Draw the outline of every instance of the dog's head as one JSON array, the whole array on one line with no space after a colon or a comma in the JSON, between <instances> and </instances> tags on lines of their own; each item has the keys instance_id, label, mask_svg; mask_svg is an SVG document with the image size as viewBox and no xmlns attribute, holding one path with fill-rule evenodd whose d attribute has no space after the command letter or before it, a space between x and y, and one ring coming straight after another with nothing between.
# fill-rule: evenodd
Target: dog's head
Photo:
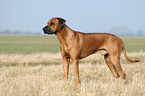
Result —
<instances>
[{"instance_id":1,"label":"dog's head","mask_svg":"<svg viewBox=\"0 0 145 96\"><path fill-rule=\"evenodd\" d=\"M43 29L44 33L47 34L56 34L64 25L66 21L67 20L65 20L61 18L51 18L48 23L48 25L46 25Z\"/></svg>"}]
</instances>

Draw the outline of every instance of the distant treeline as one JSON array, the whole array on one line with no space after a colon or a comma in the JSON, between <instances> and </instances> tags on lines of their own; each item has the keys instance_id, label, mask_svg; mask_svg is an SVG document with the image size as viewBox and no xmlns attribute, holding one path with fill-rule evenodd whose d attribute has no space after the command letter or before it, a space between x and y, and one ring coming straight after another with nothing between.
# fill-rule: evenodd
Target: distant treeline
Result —
<instances>
[{"instance_id":1,"label":"distant treeline","mask_svg":"<svg viewBox=\"0 0 145 96\"><path fill-rule=\"evenodd\" d=\"M125 27L124 28L120 27L113 27L111 30L107 31L105 31L105 33L111 33L118 36L145 36L145 32L140 30L141 31L137 31L135 32L131 31ZM35 35L44 34L43 31L32 32L30 31L22 32L24 31L14 31L6 30L4 31L0 31L0 34L30 34L34 35L37 34ZM102 33L104 33L104 32L103 30Z\"/></svg>"},{"instance_id":2,"label":"distant treeline","mask_svg":"<svg viewBox=\"0 0 145 96\"><path fill-rule=\"evenodd\" d=\"M6 30L4 31L0 31L0 34L25 34L23 35L28 34L33 34L31 35L35 34L33 35L37 34L35 35L43 34L43 32L41 31L34 32L28 31L22 32L24 31L14 31Z\"/></svg>"}]
</instances>

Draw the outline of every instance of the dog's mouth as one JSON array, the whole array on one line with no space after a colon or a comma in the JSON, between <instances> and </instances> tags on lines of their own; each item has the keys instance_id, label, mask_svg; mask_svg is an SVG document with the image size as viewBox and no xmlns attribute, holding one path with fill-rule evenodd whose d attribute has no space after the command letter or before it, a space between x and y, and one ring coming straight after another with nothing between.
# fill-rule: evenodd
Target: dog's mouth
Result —
<instances>
[{"instance_id":1,"label":"dog's mouth","mask_svg":"<svg viewBox=\"0 0 145 96\"><path fill-rule=\"evenodd\" d=\"M45 34L52 35L57 33L55 32L49 32L51 31L47 32L49 31L44 31Z\"/></svg>"},{"instance_id":2,"label":"dog's mouth","mask_svg":"<svg viewBox=\"0 0 145 96\"><path fill-rule=\"evenodd\" d=\"M51 32L44 31L44 33L50 35L54 34L55 33Z\"/></svg>"}]
</instances>

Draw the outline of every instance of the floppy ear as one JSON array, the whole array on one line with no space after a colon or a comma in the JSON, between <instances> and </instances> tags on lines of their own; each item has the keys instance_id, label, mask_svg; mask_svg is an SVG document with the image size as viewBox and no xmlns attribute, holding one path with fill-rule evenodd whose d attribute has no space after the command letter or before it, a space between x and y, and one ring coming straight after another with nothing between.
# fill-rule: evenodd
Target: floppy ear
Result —
<instances>
[{"instance_id":1,"label":"floppy ear","mask_svg":"<svg viewBox=\"0 0 145 96\"><path fill-rule=\"evenodd\" d=\"M59 21L59 28L63 28L62 27L65 23L67 21L61 18L57 18Z\"/></svg>"}]
</instances>

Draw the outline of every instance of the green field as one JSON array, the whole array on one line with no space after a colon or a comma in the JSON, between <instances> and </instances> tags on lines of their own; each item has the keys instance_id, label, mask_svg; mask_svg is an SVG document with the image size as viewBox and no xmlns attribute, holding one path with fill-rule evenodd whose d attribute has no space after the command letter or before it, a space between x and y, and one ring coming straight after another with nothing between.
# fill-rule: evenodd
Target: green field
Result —
<instances>
[{"instance_id":1,"label":"green field","mask_svg":"<svg viewBox=\"0 0 145 96\"><path fill-rule=\"evenodd\" d=\"M49 38L46 34L45 36L43 35L0 35L0 53L35 53L46 52L50 52L55 53L59 51L59 44L58 39L54 36L49 36Z\"/></svg>"},{"instance_id":2,"label":"green field","mask_svg":"<svg viewBox=\"0 0 145 96\"><path fill-rule=\"evenodd\" d=\"M29 53L33 53L48 52L55 53L59 52L59 42L56 36L39 35L0 35L0 53L27 53L25 54ZM126 47L126 51L129 52L136 52L145 51L145 37L121 37L124 42Z\"/></svg>"}]
</instances>

